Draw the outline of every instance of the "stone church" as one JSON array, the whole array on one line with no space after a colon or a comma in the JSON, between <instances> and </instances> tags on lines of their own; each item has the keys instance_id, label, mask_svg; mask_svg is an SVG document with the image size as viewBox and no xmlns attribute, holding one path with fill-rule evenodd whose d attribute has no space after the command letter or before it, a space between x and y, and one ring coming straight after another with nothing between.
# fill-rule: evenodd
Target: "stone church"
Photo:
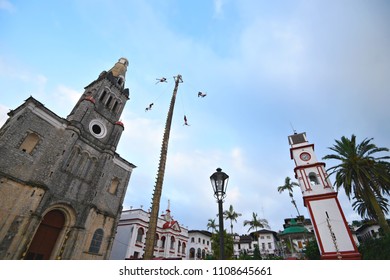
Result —
<instances>
[{"instance_id":1,"label":"stone church","mask_svg":"<svg viewBox=\"0 0 390 280\"><path fill-rule=\"evenodd\" d=\"M23 104L8 113L9 118L0 130L0 259L109 259L126 191L134 165L121 157L115 152L125 126L119 119L129 98L129 91L125 86L125 76L128 64L127 59L122 58L108 71L103 71L96 80L89 84L69 115L65 118L60 117L31 96Z\"/></svg>"}]
</instances>

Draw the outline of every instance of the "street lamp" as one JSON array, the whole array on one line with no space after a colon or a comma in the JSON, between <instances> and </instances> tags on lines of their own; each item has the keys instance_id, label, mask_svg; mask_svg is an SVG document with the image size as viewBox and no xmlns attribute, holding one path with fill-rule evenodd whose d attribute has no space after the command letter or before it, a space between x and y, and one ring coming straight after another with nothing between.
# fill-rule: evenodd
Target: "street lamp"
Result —
<instances>
[{"instance_id":1,"label":"street lamp","mask_svg":"<svg viewBox=\"0 0 390 280\"><path fill-rule=\"evenodd\" d=\"M220 246L220 259L222 260L225 258L224 253L224 236L223 213L223 200L226 196L226 191L229 177L226 173L222 172L222 168L217 168L215 173L214 173L210 176L210 180L213 188L215 198L216 198L218 202L219 216L219 224Z\"/></svg>"}]
</instances>

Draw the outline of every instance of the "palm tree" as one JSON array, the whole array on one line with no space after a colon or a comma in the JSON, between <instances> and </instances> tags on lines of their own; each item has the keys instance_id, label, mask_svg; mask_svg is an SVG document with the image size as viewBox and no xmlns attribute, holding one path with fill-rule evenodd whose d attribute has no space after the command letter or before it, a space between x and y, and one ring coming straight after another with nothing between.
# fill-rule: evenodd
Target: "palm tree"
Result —
<instances>
[{"instance_id":1,"label":"palm tree","mask_svg":"<svg viewBox=\"0 0 390 280\"><path fill-rule=\"evenodd\" d=\"M232 205L230 205L229 210L227 210L223 212L223 217L224 215L225 220L230 220L231 234L233 234L233 226L232 222L234 221L237 222L237 218L242 215L242 214L235 212Z\"/></svg>"},{"instance_id":2,"label":"palm tree","mask_svg":"<svg viewBox=\"0 0 390 280\"><path fill-rule=\"evenodd\" d=\"M279 193L282 193L283 191L288 190L291 201L295 208L296 208L298 216L299 218L300 214L299 211L293 196L293 187L298 186L299 186L299 184L295 182L291 182L290 176L285 178L285 183L283 186L279 186L277 190L278 190Z\"/></svg>"},{"instance_id":3,"label":"palm tree","mask_svg":"<svg viewBox=\"0 0 390 280\"><path fill-rule=\"evenodd\" d=\"M330 175L335 174L335 185L338 191L342 186L349 200L351 195L367 204L367 208L373 209L378 219L378 222L385 235L390 235L390 227L387 222L384 214L379 203L378 198L382 198L384 194L390 194L390 163L384 160L390 159L389 155L376 157L373 155L380 152L388 152L389 148L381 148L370 142L374 138L365 139L360 143L356 143L356 136L352 134L351 139L343 136L330 148L335 154L326 155L323 159L331 159L339 161L340 163L328 169Z\"/></svg>"},{"instance_id":4,"label":"palm tree","mask_svg":"<svg viewBox=\"0 0 390 280\"><path fill-rule=\"evenodd\" d=\"M374 210L370 204L365 202L363 199L359 198L353 202L352 206L355 211L364 219L365 218L372 219L378 222L378 218ZM377 196L376 198L383 212L386 216L389 212L389 210L388 199L382 196Z\"/></svg>"},{"instance_id":5,"label":"palm tree","mask_svg":"<svg viewBox=\"0 0 390 280\"><path fill-rule=\"evenodd\" d=\"M269 228L268 222L266 219L262 219L258 218L258 217L257 213L253 212L252 215L252 220L245 220L243 224L245 226L249 225L250 226L248 230L248 232L254 228L257 233L257 228Z\"/></svg>"},{"instance_id":6,"label":"palm tree","mask_svg":"<svg viewBox=\"0 0 390 280\"><path fill-rule=\"evenodd\" d=\"M218 225L215 223L215 219L210 219L208 220L207 229L211 229L210 228L212 229L212 233L214 233L214 230L216 230Z\"/></svg>"}]
</instances>

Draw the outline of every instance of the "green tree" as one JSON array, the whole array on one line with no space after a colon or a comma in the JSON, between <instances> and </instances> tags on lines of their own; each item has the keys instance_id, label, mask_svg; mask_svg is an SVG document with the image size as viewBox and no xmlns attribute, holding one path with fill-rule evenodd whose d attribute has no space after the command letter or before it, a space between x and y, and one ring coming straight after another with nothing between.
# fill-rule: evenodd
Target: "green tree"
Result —
<instances>
[{"instance_id":1,"label":"green tree","mask_svg":"<svg viewBox=\"0 0 390 280\"><path fill-rule=\"evenodd\" d=\"M257 213L253 212L252 215L252 220L245 220L243 224L244 226L248 226L249 224L248 232L254 229L256 238L257 238L257 229L260 228L269 228L268 221L265 219L259 219Z\"/></svg>"},{"instance_id":2,"label":"green tree","mask_svg":"<svg viewBox=\"0 0 390 280\"><path fill-rule=\"evenodd\" d=\"M237 218L242 215L242 214L235 212L232 205L230 205L229 210L225 210L223 213L225 220L228 220L229 218L230 222L231 234L233 234L233 221L236 222L237 222Z\"/></svg>"},{"instance_id":3,"label":"green tree","mask_svg":"<svg viewBox=\"0 0 390 280\"><path fill-rule=\"evenodd\" d=\"M285 191L288 191L291 199L292 204L293 204L296 209L299 218L300 214L299 211L293 196L293 187L298 186L299 186L299 184L295 182L291 182L291 181L290 177L286 177L285 180L285 184L281 186L278 187L278 192L281 193Z\"/></svg>"},{"instance_id":4,"label":"green tree","mask_svg":"<svg viewBox=\"0 0 390 280\"><path fill-rule=\"evenodd\" d=\"M262 259L258 244L255 244L254 246L253 259L256 260L260 260Z\"/></svg>"},{"instance_id":5,"label":"green tree","mask_svg":"<svg viewBox=\"0 0 390 280\"><path fill-rule=\"evenodd\" d=\"M226 233L226 230L224 230L224 249L225 259L232 259L234 250L233 245L233 236L229 234ZM211 245L213 253L213 257L218 260L219 259L220 249L219 251L220 246L219 241L220 240L219 231L216 231L216 233L213 233L211 237Z\"/></svg>"},{"instance_id":6,"label":"green tree","mask_svg":"<svg viewBox=\"0 0 390 280\"><path fill-rule=\"evenodd\" d=\"M390 260L390 235L389 235L376 239L368 239L362 242L358 248L363 260Z\"/></svg>"},{"instance_id":7,"label":"green tree","mask_svg":"<svg viewBox=\"0 0 390 280\"><path fill-rule=\"evenodd\" d=\"M354 210L364 219L369 219L374 220L378 223L378 218L375 211L372 206L371 204L366 203L363 199L359 198L354 201L352 205L353 209ZM378 203L384 214L389 214L388 203L388 199L382 196L376 196Z\"/></svg>"},{"instance_id":8,"label":"green tree","mask_svg":"<svg viewBox=\"0 0 390 280\"><path fill-rule=\"evenodd\" d=\"M352 195L357 199L359 199L368 205L376 214L379 223L385 235L390 235L390 228L385 218L385 216L378 202L378 197L382 197L382 194L390 194L390 163L384 160L390 159L390 156L383 156L375 157L375 154L389 151L389 148L381 148L370 142L372 139L365 139L360 143L356 143L356 136L352 134L351 139L343 136L340 140L335 140L336 144L329 148L334 154L327 155L322 159L329 160L327 159L339 161L340 163L328 169L330 175L335 174L335 180L334 184L338 191L342 186L348 198Z\"/></svg>"},{"instance_id":9,"label":"green tree","mask_svg":"<svg viewBox=\"0 0 390 280\"><path fill-rule=\"evenodd\" d=\"M312 239L308 241L305 248L305 257L310 260L317 260L321 259L321 257L318 245L315 239Z\"/></svg>"},{"instance_id":10,"label":"green tree","mask_svg":"<svg viewBox=\"0 0 390 280\"><path fill-rule=\"evenodd\" d=\"M217 228L218 225L215 223L215 219L210 219L208 220L207 229L211 229L210 228L212 229L212 233L214 233L214 232Z\"/></svg>"}]
</instances>

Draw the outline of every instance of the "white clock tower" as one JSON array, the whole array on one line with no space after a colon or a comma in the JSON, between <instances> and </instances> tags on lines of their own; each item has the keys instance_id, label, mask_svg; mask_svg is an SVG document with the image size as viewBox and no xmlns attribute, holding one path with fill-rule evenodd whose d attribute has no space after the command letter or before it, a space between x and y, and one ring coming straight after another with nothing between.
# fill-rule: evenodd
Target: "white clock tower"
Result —
<instances>
[{"instance_id":1,"label":"white clock tower","mask_svg":"<svg viewBox=\"0 0 390 280\"><path fill-rule=\"evenodd\" d=\"M337 193L334 189L325 170L325 163L317 161L314 151L314 144L308 143L305 133L295 134L288 137L291 146L290 151L291 159L293 159L296 166L294 170L296 179L298 180L303 196L304 206L308 208L309 213L314 229L322 260L323 259L360 259L361 257L358 251L349 228L342 209L337 197Z\"/></svg>"}]
</instances>

